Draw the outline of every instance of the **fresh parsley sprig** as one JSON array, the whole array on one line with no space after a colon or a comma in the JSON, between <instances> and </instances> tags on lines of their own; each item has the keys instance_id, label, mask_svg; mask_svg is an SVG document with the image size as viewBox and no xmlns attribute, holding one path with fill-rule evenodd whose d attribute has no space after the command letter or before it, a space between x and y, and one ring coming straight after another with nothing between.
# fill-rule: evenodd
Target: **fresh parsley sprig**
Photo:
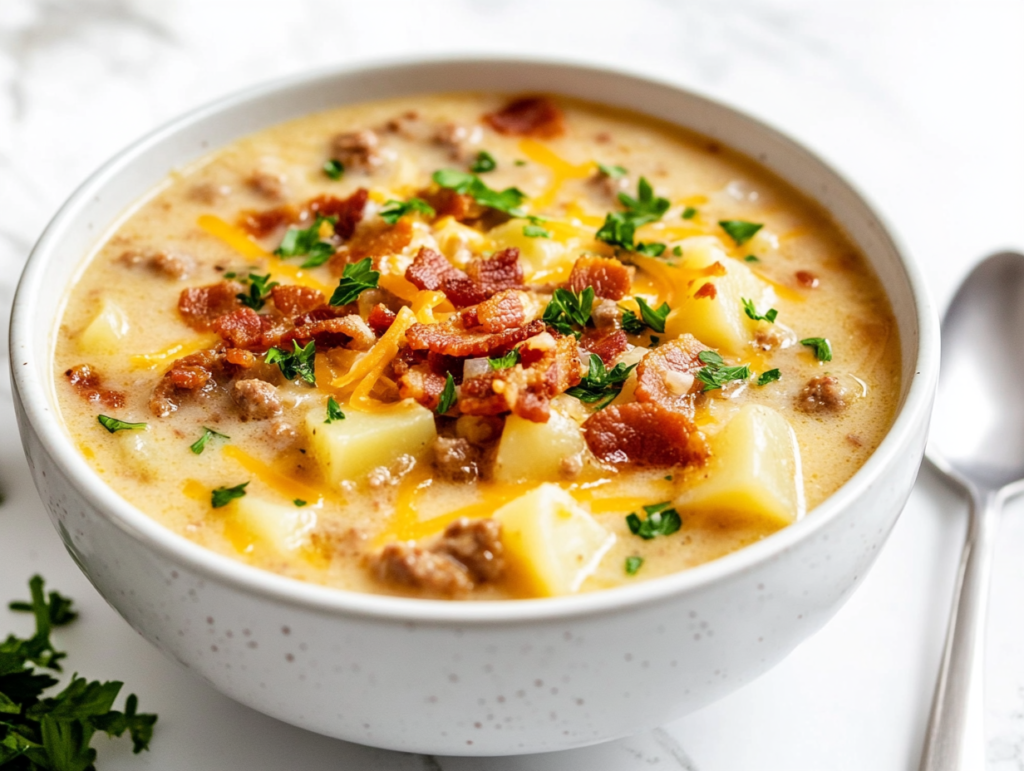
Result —
<instances>
[{"instance_id":1,"label":"fresh parsley sprig","mask_svg":"<svg viewBox=\"0 0 1024 771\"><path fill-rule=\"evenodd\" d=\"M595 233L595 238L616 247L650 256L658 257L665 251L666 245L661 243L639 244L634 243L636 229L645 224L659 220L670 207L670 203L668 199L655 196L652 187L646 178L641 177L638 183L638 192L635 198L621 191L617 196L626 211L608 213L602 227Z\"/></svg>"},{"instance_id":2,"label":"fresh parsley sprig","mask_svg":"<svg viewBox=\"0 0 1024 771\"><path fill-rule=\"evenodd\" d=\"M763 224L749 222L742 220L722 220L717 223L734 242L737 246L741 246L752 238L757 232L763 228Z\"/></svg>"},{"instance_id":3,"label":"fresh parsley sprig","mask_svg":"<svg viewBox=\"0 0 1024 771\"><path fill-rule=\"evenodd\" d=\"M748 379L751 373L748 365L735 366L726 366L724 360L716 351L706 350L698 354L699 361L706 365L696 372L696 378L704 384L703 392L717 389L731 381Z\"/></svg>"},{"instance_id":4,"label":"fresh parsley sprig","mask_svg":"<svg viewBox=\"0 0 1024 771\"><path fill-rule=\"evenodd\" d=\"M632 576L637 574L644 561L643 557L635 556L628 556L625 561L625 570L626 574Z\"/></svg>"},{"instance_id":5,"label":"fresh parsley sprig","mask_svg":"<svg viewBox=\"0 0 1024 771\"><path fill-rule=\"evenodd\" d=\"M324 422L326 424L330 424L336 421L342 420L346 417L339 404L334 398L333 396L329 396L326 411L327 416Z\"/></svg>"},{"instance_id":6,"label":"fresh parsley sprig","mask_svg":"<svg viewBox=\"0 0 1024 771\"><path fill-rule=\"evenodd\" d=\"M343 163L335 159L330 159L324 163L322 169L325 175L332 180L336 181L341 179L343 177L345 170Z\"/></svg>"},{"instance_id":7,"label":"fresh parsley sprig","mask_svg":"<svg viewBox=\"0 0 1024 771\"><path fill-rule=\"evenodd\" d=\"M246 488L249 483L248 481L232 487L228 487L222 486L215 489L211 492L211 504L212 508L220 508L226 506L232 501L240 498L246 495Z\"/></svg>"},{"instance_id":8,"label":"fresh parsley sprig","mask_svg":"<svg viewBox=\"0 0 1024 771\"><path fill-rule=\"evenodd\" d=\"M284 377L289 380L293 380L297 377L312 385L316 383L314 364L315 352L315 340L311 340L304 346L300 346L298 342L293 339L293 352L287 353L275 347L270 348L266 353L264 361L268 364L277 364Z\"/></svg>"},{"instance_id":9,"label":"fresh parsley sprig","mask_svg":"<svg viewBox=\"0 0 1024 771\"><path fill-rule=\"evenodd\" d=\"M470 165L470 170L474 173L484 173L492 171L497 168L497 162L492 154L485 150L480 150Z\"/></svg>"},{"instance_id":10,"label":"fresh parsley sprig","mask_svg":"<svg viewBox=\"0 0 1024 771\"><path fill-rule=\"evenodd\" d=\"M619 179L625 176L629 172L626 168L620 165L607 165L602 163L598 163L597 166L601 174L612 179Z\"/></svg>"},{"instance_id":11,"label":"fresh parsley sprig","mask_svg":"<svg viewBox=\"0 0 1024 771\"><path fill-rule=\"evenodd\" d=\"M764 372L758 377L757 384L759 386L764 386L772 382L779 381L781 378L781 373L779 369L775 368Z\"/></svg>"},{"instance_id":12,"label":"fresh parsley sprig","mask_svg":"<svg viewBox=\"0 0 1024 771\"><path fill-rule=\"evenodd\" d=\"M578 339L582 333L582 328L586 326L591 316L595 293L593 287L587 287L581 293L562 288L555 288L551 300L543 312L542 321L564 335L574 334Z\"/></svg>"},{"instance_id":13,"label":"fresh parsley sprig","mask_svg":"<svg viewBox=\"0 0 1024 771\"><path fill-rule=\"evenodd\" d=\"M492 371L496 371L504 369L510 369L520 362L521 358L520 352L518 348L514 348L510 351L501 357L488 358L488 362Z\"/></svg>"},{"instance_id":14,"label":"fresh parsley sprig","mask_svg":"<svg viewBox=\"0 0 1024 771\"><path fill-rule=\"evenodd\" d=\"M377 288L380 276L379 272L372 269L372 259L368 257L354 263L347 264L343 270L343 275L329 301L330 306L343 306L355 301L362 292L368 289Z\"/></svg>"},{"instance_id":15,"label":"fresh parsley sprig","mask_svg":"<svg viewBox=\"0 0 1024 771\"><path fill-rule=\"evenodd\" d=\"M436 212L427 202L420 198L413 197L404 202L392 199L386 202L380 210L380 215L383 220L389 224L394 225L402 217L410 213L415 212L421 213L426 217L431 218L435 216Z\"/></svg>"},{"instance_id":16,"label":"fresh parsley sprig","mask_svg":"<svg viewBox=\"0 0 1024 771\"><path fill-rule=\"evenodd\" d=\"M131 423L104 415L98 415L98 422L111 434L124 430L142 430L147 428L148 424L144 422Z\"/></svg>"},{"instance_id":17,"label":"fresh parsley sprig","mask_svg":"<svg viewBox=\"0 0 1024 771\"><path fill-rule=\"evenodd\" d=\"M771 308L762 315L757 312L756 307L752 300L745 298L741 298L746 315L752 320L757 321L764 320L770 323L774 323L778 315L778 311L774 308Z\"/></svg>"},{"instance_id":18,"label":"fresh parsley sprig","mask_svg":"<svg viewBox=\"0 0 1024 771\"><path fill-rule=\"evenodd\" d=\"M439 397L439 402L435 412L439 415L444 415L454 406L457 400L456 386L452 375L449 371L447 374L445 385Z\"/></svg>"},{"instance_id":19,"label":"fresh parsley sprig","mask_svg":"<svg viewBox=\"0 0 1024 771\"><path fill-rule=\"evenodd\" d=\"M618 396L622 389L624 383L637 364L627 365L621 362L615 365L611 370L607 369L600 356L591 353L588 371L579 384L568 389L566 393L585 403L594 405L595 410L602 410Z\"/></svg>"},{"instance_id":20,"label":"fresh parsley sprig","mask_svg":"<svg viewBox=\"0 0 1024 771\"><path fill-rule=\"evenodd\" d=\"M822 362L827 362L832 360L833 356L833 352L830 341L826 338L820 337L811 337L800 340L800 343L805 346L812 347L817 359Z\"/></svg>"},{"instance_id":21,"label":"fresh parsley sprig","mask_svg":"<svg viewBox=\"0 0 1024 771\"><path fill-rule=\"evenodd\" d=\"M203 426L203 434L197 441L190 445L190 451L199 456L203 452L208 441L213 438L219 438L229 440L230 437L207 427Z\"/></svg>"},{"instance_id":22,"label":"fresh parsley sprig","mask_svg":"<svg viewBox=\"0 0 1024 771\"><path fill-rule=\"evenodd\" d=\"M520 208L526 199L526 195L517 188L511 187L501 191L497 191L490 188L475 174L449 169L444 169L433 173L432 180L441 187L453 190L458 193L469 195L479 204L516 217L524 216L525 212Z\"/></svg>"},{"instance_id":23,"label":"fresh parsley sprig","mask_svg":"<svg viewBox=\"0 0 1024 771\"><path fill-rule=\"evenodd\" d=\"M642 507L647 517L642 520L637 513L631 513L625 518L631 533L645 540L650 540L658 536L667 536L676 532L681 528L682 522L679 513L671 505L671 502L648 505Z\"/></svg>"},{"instance_id":24,"label":"fresh parsley sprig","mask_svg":"<svg viewBox=\"0 0 1024 771\"><path fill-rule=\"evenodd\" d=\"M248 294L244 293L240 293L236 295L237 299L244 305L255 311L261 310L274 287L280 284L275 281L270 281L271 274L260 276L251 272L248 276L250 284Z\"/></svg>"},{"instance_id":25,"label":"fresh parsley sprig","mask_svg":"<svg viewBox=\"0 0 1024 771\"><path fill-rule=\"evenodd\" d=\"M326 231L328 237L333 236L333 227L338 217L324 217L318 214L313 224L306 228L300 228L292 227L288 229L279 246L274 252L275 256L284 257L307 256L306 260L301 264L301 268L308 268L317 267L327 262L333 255L336 247L329 241L324 240Z\"/></svg>"}]
</instances>

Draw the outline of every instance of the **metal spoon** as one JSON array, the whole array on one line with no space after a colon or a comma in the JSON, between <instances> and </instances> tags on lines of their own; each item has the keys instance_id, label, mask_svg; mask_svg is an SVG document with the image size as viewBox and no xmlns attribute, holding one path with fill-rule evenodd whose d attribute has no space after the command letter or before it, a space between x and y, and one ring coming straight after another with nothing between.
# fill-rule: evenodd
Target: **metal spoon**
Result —
<instances>
[{"instance_id":1,"label":"metal spoon","mask_svg":"<svg viewBox=\"0 0 1024 771\"><path fill-rule=\"evenodd\" d=\"M996 528L1002 505L1008 498L1024 490L1024 254L1000 253L986 259L974 269L956 293L942 324L942 364L927 456L931 463L966 490L971 501L969 527L955 585L953 606L920 771L982 771L985 761L983 716L984 638L989 585Z\"/></svg>"}]
</instances>

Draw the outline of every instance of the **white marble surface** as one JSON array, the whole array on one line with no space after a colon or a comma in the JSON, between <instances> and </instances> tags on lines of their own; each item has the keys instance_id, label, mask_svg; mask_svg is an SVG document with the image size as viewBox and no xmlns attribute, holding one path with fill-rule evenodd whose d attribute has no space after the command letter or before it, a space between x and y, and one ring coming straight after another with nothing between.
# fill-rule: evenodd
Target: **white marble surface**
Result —
<instances>
[{"instance_id":1,"label":"white marble surface","mask_svg":"<svg viewBox=\"0 0 1024 771\"><path fill-rule=\"evenodd\" d=\"M889 771L916 769L963 528L963 502L927 469L871 576L832 623L766 677L719 703L657 731L608 745L552 755L501 759L426 758L379 751L317 737L235 705L150 648L106 606L65 554L31 486L15 431L6 372L6 319L15 277L40 229L76 184L121 146L183 110L251 83L315 66L422 52L544 53L646 70L739 106L801 139L850 176L880 207L927 272L941 304L974 261L991 250L1024 245L1024 6L1023 0L787 0L579 2L458 0L366 2L296 0L0 0L0 376L0 564L0 599L21 596L28 576L37 570L80 603L83 618L61 635L72 667L90 676L123 679L160 718L151 753L132 758L122 743L101 743L100 769L443 769L447 771L631 771L642 768L783 771L822 769ZM1015 505L1003 521L994 585L987 679L988 771L1024 771L1024 620L1019 599L1024 588L1024 505ZM0 631L27 628L27 620L0 610Z\"/></svg>"}]
</instances>

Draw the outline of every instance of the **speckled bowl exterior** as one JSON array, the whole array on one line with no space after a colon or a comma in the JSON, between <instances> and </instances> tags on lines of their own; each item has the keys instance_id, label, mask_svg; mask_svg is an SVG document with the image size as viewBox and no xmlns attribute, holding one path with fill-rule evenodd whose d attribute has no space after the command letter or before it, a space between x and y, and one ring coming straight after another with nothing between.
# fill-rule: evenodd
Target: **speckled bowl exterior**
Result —
<instances>
[{"instance_id":1,"label":"speckled bowl exterior","mask_svg":"<svg viewBox=\"0 0 1024 771\"><path fill-rule=\"evenodd\" d=\"M492 755L558 750L614 739L678 717L733 691L773 666L832 616L866 575L911 491L921 461L938 368L938 322L919 271L900 251L876 214L842 178L803 148L749 117L673 86L630 75L551 61L479 59L406 62L314 73L254 89L193 112L148 136L107 163L72 196L45 231L28 262L14 303L10 342L16 410L24 446L38 490L72 557L107 600L146 639L232 697L264 713L323 734L390 749L443 754ZM762 541L709 564L671 576L587 596L511 602L459 603L361 595L308 585L255 569L203 549L165 529L106 487L71 443L58 416L51 363L55 320L84 255L118 215L171 171L242 135L287 119L351 102L422 92L494 89L555 92L629 108L687 127L750 155L826 207L865 253L887 287L897 316L902 344L903 394L896 422L878 450L848 483L800 521Z\"/></svg>"}]
</instances>

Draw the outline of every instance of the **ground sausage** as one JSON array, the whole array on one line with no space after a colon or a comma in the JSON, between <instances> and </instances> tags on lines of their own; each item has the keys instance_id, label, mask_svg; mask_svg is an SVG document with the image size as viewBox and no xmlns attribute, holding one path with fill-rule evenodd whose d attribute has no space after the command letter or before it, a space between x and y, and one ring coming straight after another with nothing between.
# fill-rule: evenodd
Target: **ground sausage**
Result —
<instances>
[{"instance_id":1,"label":"ground sausage","mask_svg":"<svg viewBox=\"0 0 1024 771\"><path fill-rule=\"evenodd\" d=\"M336 135L331 142L331 152L332 158L342 163L345 169L353 171L371 172L382 164L383 160L379 148L379 140L377 135L373 130L366 129L358 131L347 132Z\"/></svg>"},{"instance_id":2,"label":"ground sausage","mask_svg":"<svg viewBox=\"0 0 1024 771\"><path fill-rule=\"evenodd\" d=\"M504 571L504 557L501 522L491 518L471 520L463 517L455 521L447 527L434 551L446 554L465 566L475 581L479 583L497 580Z\"/></svg>"},{"instance_id":3,"label":"ground sausage","mask_svg":"<svg viewBox=\"0 0 1024 771\"><path fill-rule=\"evenodd\" d=\"M276 387L271 384L259 379L246 379L235 382L232 391L232 397L238 406L242 420L264 420L281 414L282 406Z\"/></svg>"},{"instance_id":4,"label":"ground sausage","mask_svg":"<svg viewBox=\"0 0 1024 771\"><path fill-rule=\"evenodd\" d=\"M378 554L371 557L370 564L371 571L380 582L397 584L407 587L419 589L433 595L450 596L466 594L474 587L473 581L467 568L459 562L444 554L438 554L412 543L400 542L386 545Z\"/></svg>"},{"instance_id":5,"label":"ground sausage","mask_svg":"<svg viewBox=\"0 0 1024 771\"><path fill-rule=\"evenodd\" d=\"M454 482L463 483L473 481L479 478L480 474L479 462L480 458L480 450L464 438L438 436L433 443L435 468L441 478Z\"/></svg>"},{"instance_id":6,"label":"ground sausage","mask_svg":"<svg viewBox=\"0 0 1024 771\"><path fill-rule=\"evenodd\" d=\"M796 396L796 407L803 412L813 414L842 412L848 406L847 393L837 378L830 375L823 375L811 379Z\"/></svg>"}]
</instances>

